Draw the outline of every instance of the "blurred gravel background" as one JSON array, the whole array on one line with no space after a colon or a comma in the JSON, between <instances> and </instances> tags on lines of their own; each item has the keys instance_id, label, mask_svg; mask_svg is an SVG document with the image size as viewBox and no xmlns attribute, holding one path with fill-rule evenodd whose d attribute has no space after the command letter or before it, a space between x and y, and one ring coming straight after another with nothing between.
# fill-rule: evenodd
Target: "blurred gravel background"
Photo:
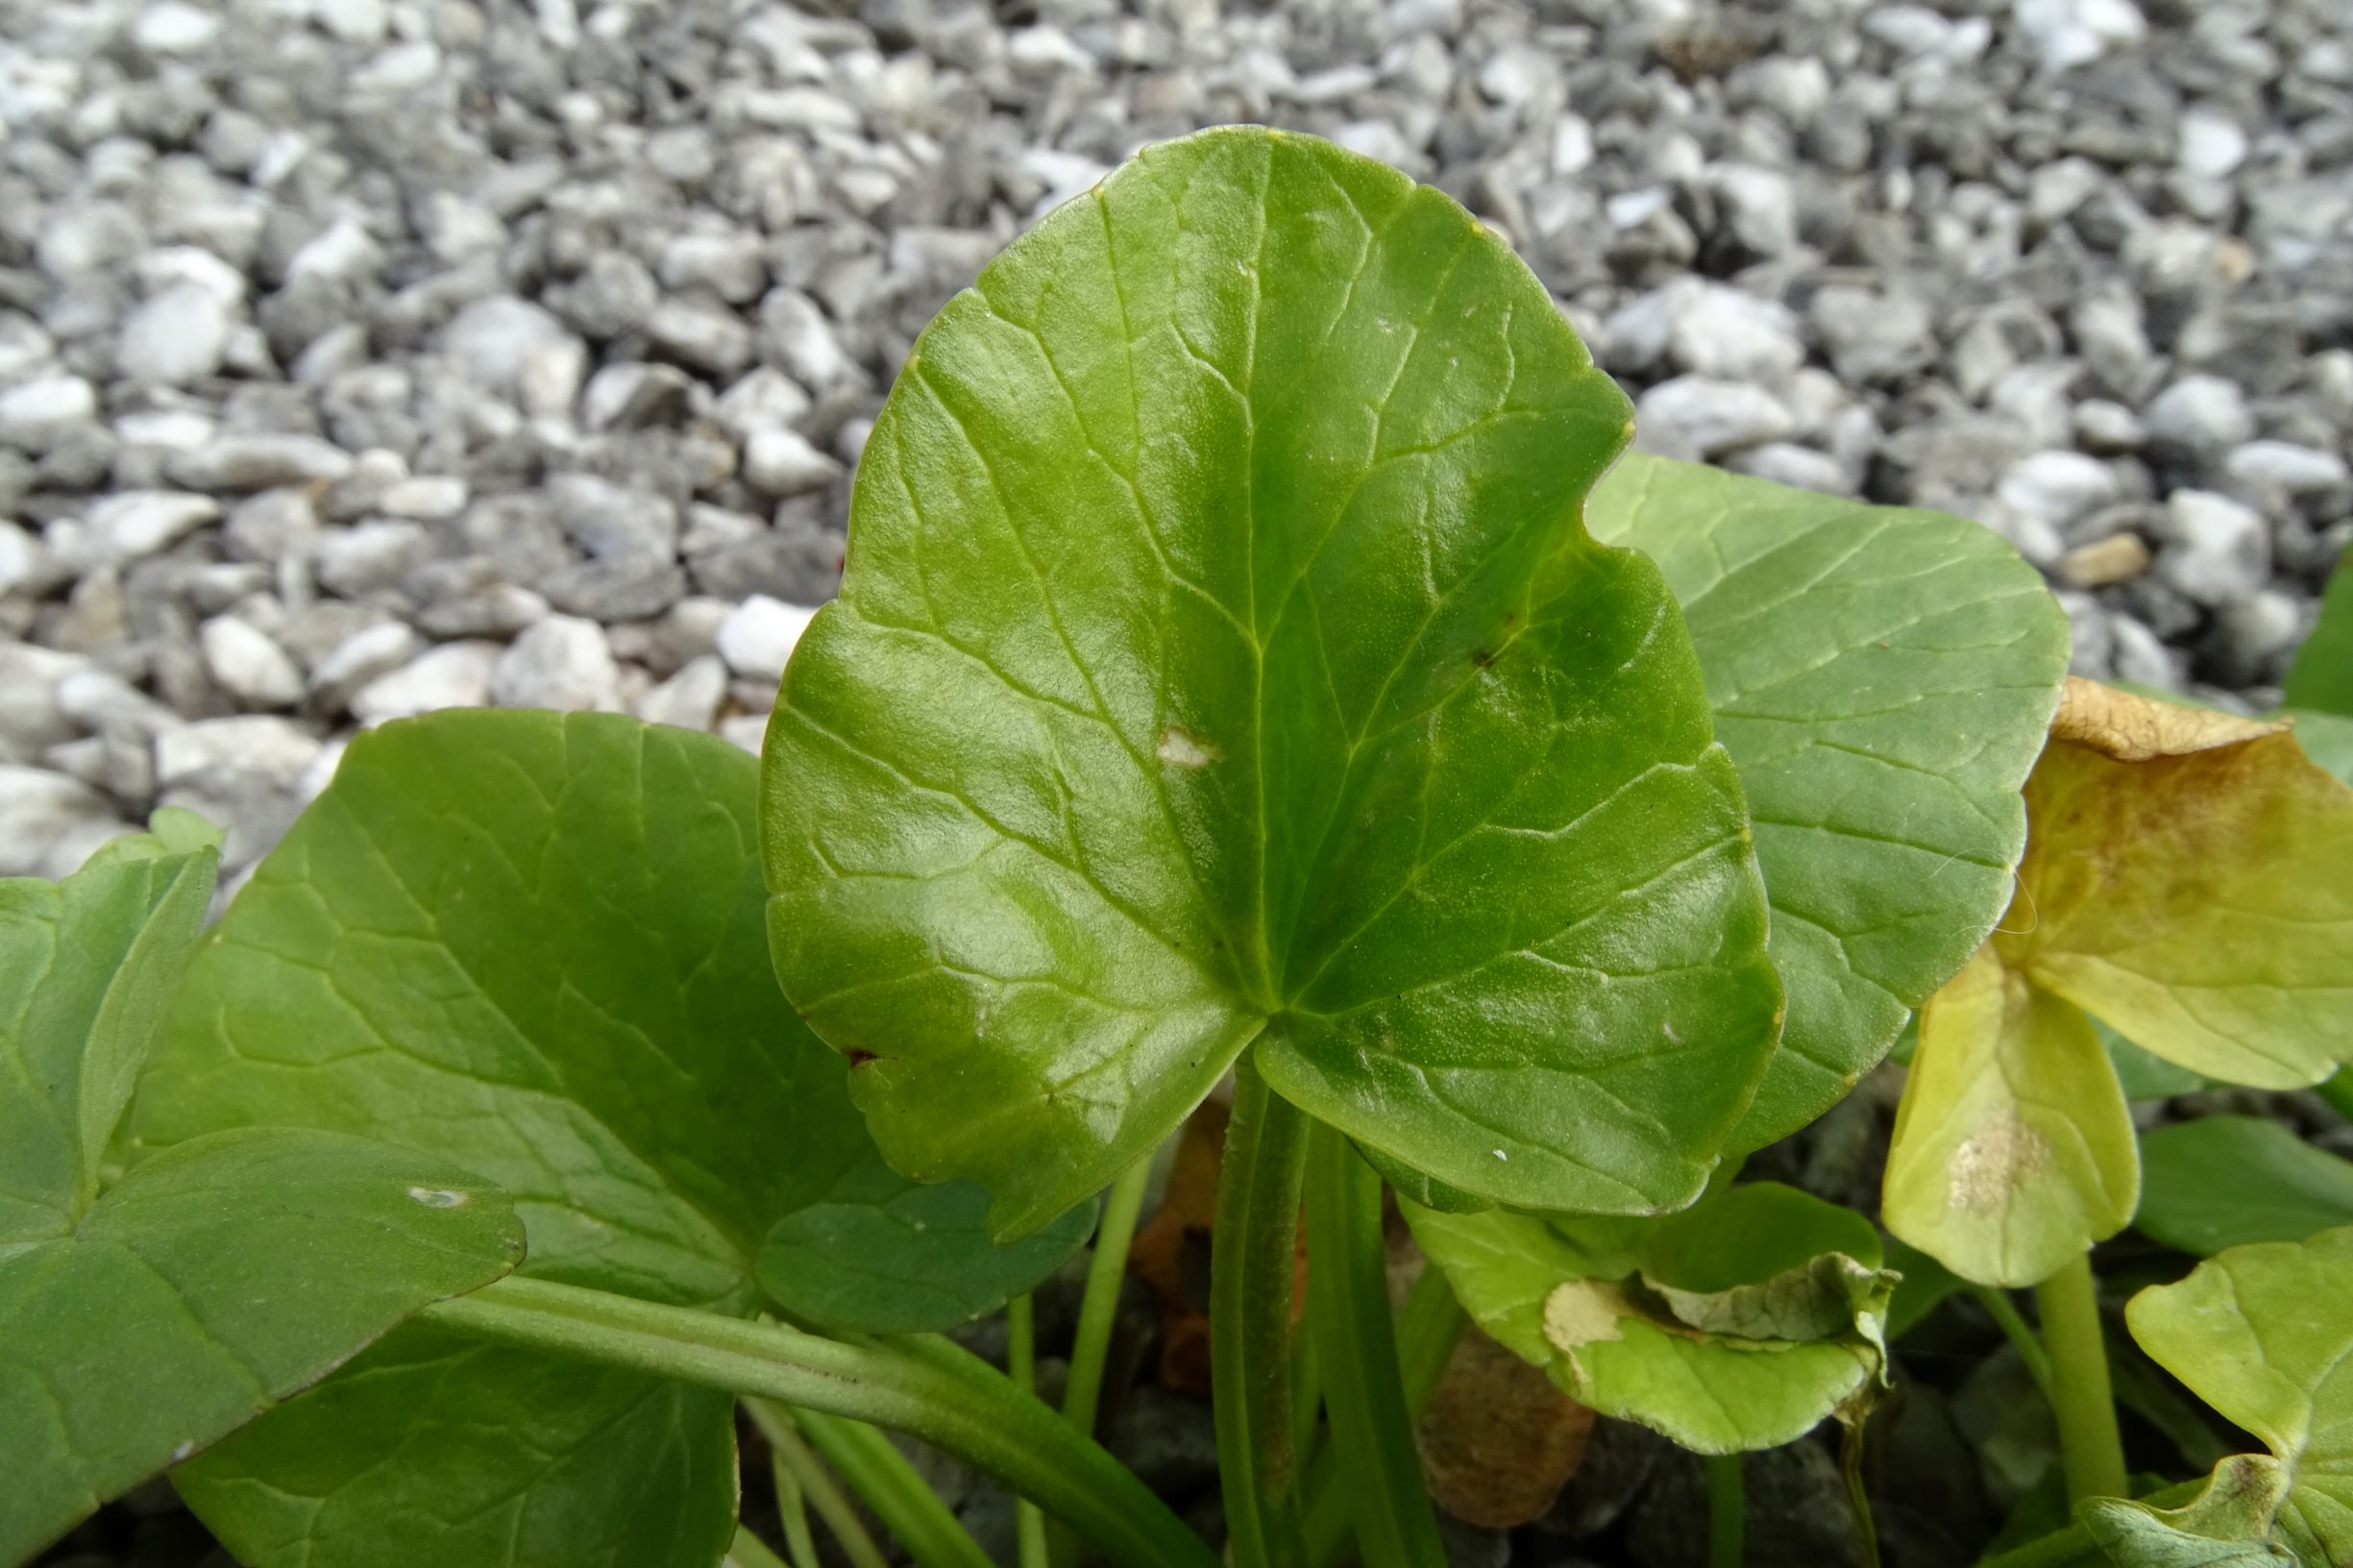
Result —
<instances>
[{"instance_id":1,"label":"blurred gravel background","mask_svg":"<svg viewBox=\"0 0 2353 1568\"><path fill-rule=\"evenodd\" d=\"M2044 0L1700 6L1670 0L1322 0L1221 10L1210 0L876 0L857 6L631 0L0 0L0 873L56 873L160 801L189 805L230 825L233 873L271 845L358 726L450 704L492 703L628 710L753 746L793 637L837 581L849 470L895 369L926 318L1028 221L1147 140L1234 119L1311 129L1441 184L1507 234L1632 393L1645 445L1830 492L1958 509L2000 530L2050 575L2075 622L2081 672L2267 700L2353 521L2353 8L2343 0Z\"/></svg>"}]
</instances>

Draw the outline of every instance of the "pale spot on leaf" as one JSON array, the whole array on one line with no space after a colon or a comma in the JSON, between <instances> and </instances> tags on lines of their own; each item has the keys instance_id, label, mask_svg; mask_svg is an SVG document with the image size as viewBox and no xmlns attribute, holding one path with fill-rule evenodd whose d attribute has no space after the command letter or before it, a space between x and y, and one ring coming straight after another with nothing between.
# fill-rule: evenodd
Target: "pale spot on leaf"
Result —
<instances>
[{"instance_id":1,"label":"pale spot on leaf","mask_svg":"<svg viewBox=\"0 0 2353 1568\"><path fill-rule=\"evenodd\" d=\"M447 1210L461 1208L470 1202L470 1194L462 1190L433 1188L412 1186L406 1191L411 1200L429 1208Z\"/></svg>"},{"instance_id":2,"label":"pale spot on leaf","mask_svg":"<svg viewBox=\"0 0 2353 1568\"><path fill-rule=\"evenodd\" d=\"M2008 1204L2013 1193L2047 1163L2050 1151L2045 1140L2013 1111L2006 1108L1990 1117L1982 1128L1954 1149L1948 1163L1948 1197L1951 1207L1973 1214L1998 1212Z\"/></svg>"},{"instance_id":3,"label":"pale spot on leaf","mask_svg":"<svg viewBox=\"0 0 2353 1568\"><path fill-rule=\"evenodd\" d=\"M1164 733L1156 748L1156 754L1164 764L1183 769L1198 769L1216 759L1221 754L1213 745L1191 735L1181 728L1171 725Z\"/></svg>"},{"instance_id":4,"label":"pale spot on leaf","mask_svg":"<svg viewBox=\"0 0 2353 1568\"><path fill-rule=\"evenodd\" d=\"M1576 1279L1556 1286L1545 1300L1544 1332L1547 1340L1566 1353L1585 1344L1621 1339L1620 1319L1635 1313L1613 1282Z\"/></svg>"}]
</instances>

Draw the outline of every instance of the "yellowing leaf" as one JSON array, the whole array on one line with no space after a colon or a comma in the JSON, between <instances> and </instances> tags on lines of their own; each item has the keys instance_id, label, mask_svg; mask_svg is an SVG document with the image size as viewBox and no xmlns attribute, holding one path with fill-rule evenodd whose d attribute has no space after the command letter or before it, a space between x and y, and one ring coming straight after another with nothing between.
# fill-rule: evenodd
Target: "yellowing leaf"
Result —
<instances>
[{"instance_id":1,"label":"yellowing leaf","mask_svg":"<svg viewBox=\"0 0 2353 1568\"><path fill-rule=\"evenodd\" d=\"M2327 1568L2353 1560L2353 1226L2324 1232L2302 1242L2266 1242L2229 1249L2201 1264L2180 1283L2143 1290L2126 1307L2130 1333L2152 1359L2232 1423L2256 1436L2269 1453L2223 1459L2204 1494L2188 1507L2166 1515L2123 1503L2099 1510L2120 1537L2127 1529L2138 1539L2112 1556L2136 1568L2260 1558L2199 1555L2199 1538L2270 1540L2307 1568ZM2136 1508L2148 1516L2137 1522L2124 1516Z\"/></svg>"},{"instance_id":2,"label":"yellowing leaf","mask_svg":"<svg viewBox=\"0 0 2353 1568\"><path fill-rule=\"evenodd\" d=\"M1882 1199L1882 1216L1890 1231L1968 1279L1990 1286L2020 1286L2036 1284L2086 1248L2130 1222L2138 1193L2139 1168L2128 1109L2107 1057L2084 1014L2004 967L1990 945L1927 1002L1896 1126Z\"/></svg>"},{"instance_id":3,"label":"yellowing leaf","mask_svg":"<svg viewBox=\"0 0 2353 1568\"><path fill-rule=\"evenodd\" d=\"M2025 791L2031 830L2018 893L1993 945L2003 964L2099 1017L2144 1048L2208 1076L2272 1089L2316 1083L2353 1051L2353 790L2313 764L2285 726L2190 709L2076 681Z\"/></svg>"},{"instance_id":4,"label":"yellowing leaf","mask_svg":"<svg viewBox=\"0 0 2353 1568\"><path fill-rule=\"evenodd\" d=\"M2072 675L2066 681L2061 705L2050 722L2049 740L2087 747L2119 762L2140 762L2213 749L2287 731L2283 723L2248 719L2220 710L2163 701Z\"/></svg>"}]
</instances>

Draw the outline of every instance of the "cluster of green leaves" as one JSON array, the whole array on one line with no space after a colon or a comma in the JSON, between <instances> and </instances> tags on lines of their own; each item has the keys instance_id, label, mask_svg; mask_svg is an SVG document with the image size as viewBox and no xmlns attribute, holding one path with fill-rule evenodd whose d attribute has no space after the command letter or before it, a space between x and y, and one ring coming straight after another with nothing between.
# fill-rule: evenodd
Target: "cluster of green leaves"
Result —
<instances>
[{"instance_id":1,"label":"cluster of green leaves","mask_svg":"<svg viewBox=\"0 0 2353 1568\"><path fill-rule=\"evenodd\" d=\"M776 1394L776 1345L851 1352L990 1312L1061 1265L1094 1228L1096 1192L1134 1171L1230 1069L1240 1083L1213 1281L1229 1517L1240 1568L1307 1560L1299 1482L1317 1425L1287 1387L1296 1218L1307 1191L1336 1459L1363 1479L1368 1568L1434 1560L1383 1280L1378 1170L1471 1317L1581 1400L1713 1455L1786 1442L1828 1416L1858 1422L1886 1382L1893 1272L1865 1218L1732 1169L1841 1099L1923 1010L1886 1203L1888 1225L1973 1281L2031 1284L2132 1218L2140 1169L2120 1079L2310 1084L2353 1046L2353 798L2283 731L2063 685L2067 624L2032 569L1979 527L1624 453L1630 411L1525 266L1448 197L1316 139L1234 128L1149 149L1012 245L918 340L859 465L845 585L796 650L760 764L717 740L611 717L453 712L370 733L205 938L214 846L176 815L62 882L0 886L0 1558L27 1553L162 1466L241 1562L322 1568L429 1557L454 1567L607 1560L709 1568L736 1533L735 1395ZM2119 1502L2083 1516L2120 1562L2188 1562L2179 1540L2275 1541L2316 1562L2344 1542L2338 1314L2276 1316L2344 1267L2345 1173L2222 1122L2150 1139L2148 1233L2198 1252L2250 1240L2133 1309L2148 1353L2265 1441L2181 1516ZM755 1405L796 1496L796 1423L847 1473L906 1490L871 1431ZM2348 634L2319 634L2289 695L2320 755L2353 732L2353 678L2310 674ZM1043 1409L926 1341L889 1351L1033 1436ZM2302 1204L2251 1235L2197 1170L2287 1170ZM968 1558L944 1510L908 1501L926 1568Z\"/></svg>"},{"instance_id":2,"label":"cluster of green leaves","mask_svg":"<svg viewBox=\"0 0 2353 1568\"><path fill-rule=\"evenodd\" d=\"M473 1288L517 1265L535 1277L739 1315L766 1309L835 1328L893 1333L947 1327L988 1311L1054 1269L1084 1238L1093 1213L1082 1205L1011 1248L988 1240L977 1188L917 1186L885 1166L847 1099L846 1067L784 1005L768 969L754 837L755 764L720 740L602 716L456 712L362 736L327 791L257 871L164 1004L211 887L212 849L117 845L65 885L9 884L7 984L18 1085L5 1101L9 1234L0 1301L10 1468L58 1477L49 1502L0 1501L0 1546L29 1547L165 1462L197 1512L246 1563L373 1562L432 1520L437 1563L625 1559L709 1567L733 1534L736 1492L732 1401L723 1393L397 1323L429 1302ZM124 1144L131 1173L91 1206L99 1159L154 1036L159 1036ZM251 1418L363 1350L355 1364L257 1421Z\"/></svg>"}]
</instances>

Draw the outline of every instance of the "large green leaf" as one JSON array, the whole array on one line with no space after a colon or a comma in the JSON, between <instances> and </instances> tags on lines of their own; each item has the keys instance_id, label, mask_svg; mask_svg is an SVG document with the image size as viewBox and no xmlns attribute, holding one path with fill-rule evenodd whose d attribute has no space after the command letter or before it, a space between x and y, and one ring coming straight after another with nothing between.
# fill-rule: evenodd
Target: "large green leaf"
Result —
<instances>
[{"instance_id":1,"label":"large green leaf","mask_svg":"<svg viewBox=\"0 0 2353 1568\"><path fill-rule=\"evenodd\" d=\"M390 725L355 740L330 787L261 867L192 966L134 1121L149 1146L240 1123L332 1127L432 1151L491 1177L512 1193L531 1237L527 1273L674 1303L745 1312L759 1305L754 1266L771 1228L822 1197L886 1205L903 1196L847 1100L845 1063L815 1041L783 1001L769 971L755 839L756 764L716 739L609 716L457 712ZM436 1520L435 1563L507 1562L510 1539L535 1543L523 1560L608 1560L616 1542L638 1542L620 1561L709 1565L733 1528L733 1450L727 1397L409 1331L355 1369L180 1473L184 1491L247 1561L326 1565L380 1561L388 1541L415 1549L418 1518ZM941 1327L1048 1271L1077 1240L1084 1215L1017 1269L970 1280L971 1242L889 1264L954 1298L956 1312L916 1326ZM803 1258L786 1286L831 1268L862 1283L866 1257Z\"/></svg>"},{"instance_id":2,"label":"large green leaf","mask_svg":"<svg viewBox=\"0 0 2353 1568\"><path fill-rule=\"evenodd\" d=\"M1864 504L1632 453L1595 488L1586 515L1596 538L1650 552L1680 602L1704 672L1717 735L1740 769L1774 917L1769 951L1789 993L1782 1045L1734 1140L1752 1149L1797 1129L1842 1097L1887 1051L1908 1015L1965 962L2002 914L2026 837L2021 789L2041 747L2067 667L2069 625L2039 575L1992 530L1946 513Z\"/></svg>"},{"instance_id":3,"label":"large green leaf","mask_svg":"<svg viewBox=\"0 0 2353 1568\"><path fill-rule=\"evenodd\" d=\"M2287 706L2353 718L2353 547L2349 547L2334 573L2326 589L2319 617L2287 674L2283 695Z\"/></svg>"},{"instance_id":4,"label":"large green leaf","mask_svg":"<svg viewBox=\"0 0 2353 1568\"><path fill-rule=\"evenodd\" d=\"M439 1160L336 1134L247 1128L193 1140L141 1164L80 1217L70 1234L0 1249L0 1561L17 1562L106 1500L230 1433L285 1396L315 1382L426 1304L480 1286L509 1270L523 1254L523 1232L504 1197Z\"/></svg>"},{"instance_id":5,"label":"large green leaf","mask_svg":"<svg viewBox=\"0 0 2353 1568\"><path fill-rule=\"evenodd\" d=\"M2144 1186L2135 1226L2153 1239L2202 1257L2230 1247L2261 1241L2299 1241L2323 1230L2353 1224L2353 1163L2316 1148L2278 1122L2253 1117L2217 1115L2156 1129L2141 1138Z\"/></svg>"},{"instance_id":6,"label":"large green leaf","mask_svg":"<svg viewBox=\"0 0 2353 1568\"><path fill-rule=\"evenodd\" d=\"M844 588L798 643L768 737L764 826L779 976L821 1035L860 1062L852 1087L893 1164L925 1179L969 1175L991 1190L1001 1234L1034 1228L1157 1144L1252 1042L1270 1085L1379 1155L1473 1195L1538 1208L1655 1212L1698 1193L1770 1056L1778 1004L1738 778L1715 744L1690 639L1653 563L1596 544L1579 523L1582 496L1628 437L1630 410L1525 266L1445 195L1314 138L1232 128L1150 148L1012 245L920 337L876 424L858 472Z\"/></svg>"},{"instance_id":7,"label":"large green leaf","mask_svg":"<svg viewBox=\"0 0 2353 1568\"><path fill-rule=\"evenodd\" d=\"M2269 1454L2223 1460L2201 1502L2185 1516L2151 1516L2170 1528L2215 1536L2267 1538L2286 1548L2307 1568L2332 1568L2353 1560L2353 1226L2323 1232L2301 1242L2269 1242L2233 1248L2202 1263L2179 1284L2145 1289L2127 1305L2127 1325L2145 1352L2227 1419L2258 1438ZM2199 1560L2175 1543L2170 1557L2147 1543L2163 1536L2143 1527L2141 1554L2120 1561L2151 1564Z\"/></svg>"},{"instance_id":8,"label":"large green leaf","mask_svg":"<svg viewBox=\"0 0 2353 1568\"><path fill-rule=\"evenodd\" d=\"M1885 1385L1884 1320L1897 1277L1881 1268L1878 1236L1864 1218L1786 1187L1761 1183L1726 1188L1683 1213L1654 1221L1546 1219L1501 1211L1454 1215L1409 1203L1402 1206L1417 1240L1481 1329L1552 1376L1573 1398L1604 1413L1650 1426L1690 1449L1717 1454L1776 1446L1873 1396Z\"/></svg>"}]
</instances>

